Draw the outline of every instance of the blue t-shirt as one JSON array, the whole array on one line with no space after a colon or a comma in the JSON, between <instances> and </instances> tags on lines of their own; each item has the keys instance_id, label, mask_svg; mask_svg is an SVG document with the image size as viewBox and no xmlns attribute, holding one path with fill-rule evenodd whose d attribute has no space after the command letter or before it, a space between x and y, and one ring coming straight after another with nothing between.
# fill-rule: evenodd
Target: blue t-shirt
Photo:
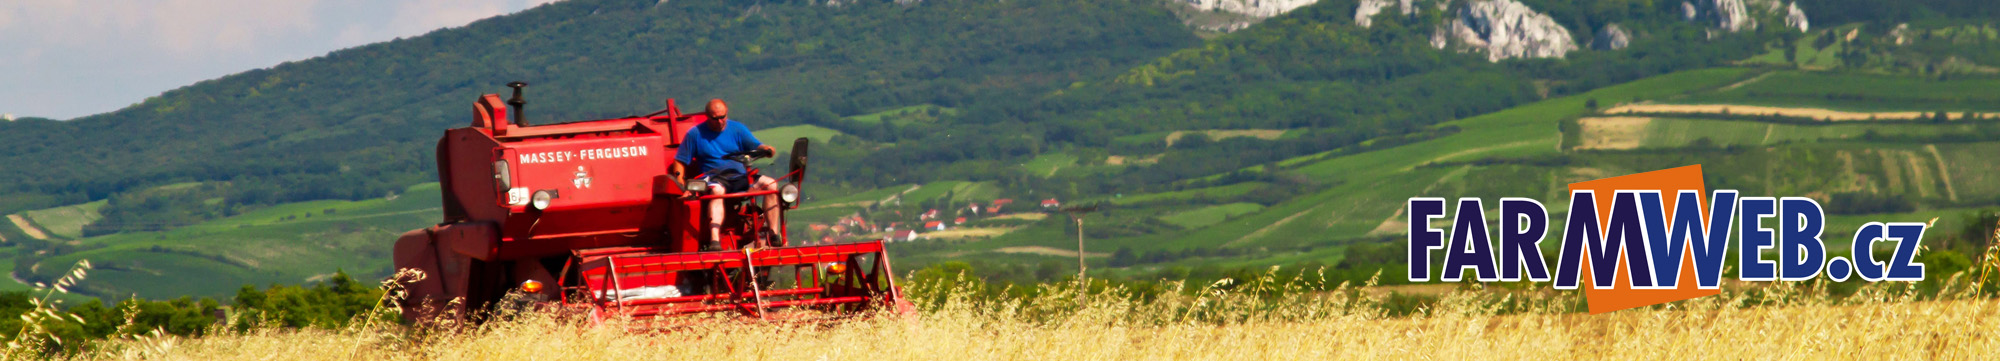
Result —
<instances>
[{"instance_id":1,"label":"blue t-shirt","mask_svg":"<svg viewBox=\"0 0 2000 361\"><path fill-rule=\"evenodd\" d=\"M723 158L727 155L756 149L763 144L740 122L729 120L721 131L715 131L704 124L695 126L687 132L676 154L676 160L693 167L696 174L714 174L721 170L733 170L743 174L748 174L741 163Z\"/></svg>"}]
</instances>

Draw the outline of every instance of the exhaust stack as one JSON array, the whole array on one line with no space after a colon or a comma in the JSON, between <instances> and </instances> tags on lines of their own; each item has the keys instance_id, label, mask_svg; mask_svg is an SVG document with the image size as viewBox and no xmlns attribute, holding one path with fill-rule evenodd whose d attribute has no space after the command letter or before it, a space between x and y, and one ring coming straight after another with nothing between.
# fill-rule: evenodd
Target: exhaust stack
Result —
<instances>
[{"instance_id":1,"label":"exhaust stack","mask_svg":"<svg viewBox=\"0 0 2000 361\"><path fill-rule=\"evenodd\" d=\"M523 96L523 88L529 84L519 81L515 81L507 84L507 86L513 89L512 98L507 101L507 104L513 107L513 120L515 125L524 127L529 125L525 119L524 114L524 110L526 102Z\"/></svg>"}]
</instances>

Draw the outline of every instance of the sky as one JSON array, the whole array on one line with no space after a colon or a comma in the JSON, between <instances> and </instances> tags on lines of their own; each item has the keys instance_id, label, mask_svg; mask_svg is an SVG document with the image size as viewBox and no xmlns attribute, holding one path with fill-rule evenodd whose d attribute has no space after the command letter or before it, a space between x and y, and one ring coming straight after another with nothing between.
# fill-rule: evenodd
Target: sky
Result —
<instances>
[{"instance_id":1,"label":"sky","mask_svg":"<svg viewBox=\"0 0 2000 361\"><path fill-rule=\"evenodd\" d=\"M335 50L422 34L442 28L463 26L479 19L516 12L555 0L0 0L0 114L67 119L118 110L169 90L226 75L320 56Z\"/></svg>"}]
</instances>

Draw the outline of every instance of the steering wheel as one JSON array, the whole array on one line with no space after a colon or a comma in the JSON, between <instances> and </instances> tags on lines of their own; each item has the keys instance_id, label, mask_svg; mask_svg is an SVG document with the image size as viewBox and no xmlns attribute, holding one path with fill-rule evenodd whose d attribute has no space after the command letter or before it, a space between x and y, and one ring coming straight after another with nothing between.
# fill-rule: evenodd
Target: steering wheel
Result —
<instances>
[{"instance_id":1,"label":"steering wheel","mask_svg":"<svg viewBox=\"0 0 2000 361\"><path fill-rule=\"evenodd\" d=\"M759 159L770 158L774 156L773 152L761 148L742 152L732 153L724 156L724 158L736 161L749 166L754 160Z\"/></svg>"}]
</instances>

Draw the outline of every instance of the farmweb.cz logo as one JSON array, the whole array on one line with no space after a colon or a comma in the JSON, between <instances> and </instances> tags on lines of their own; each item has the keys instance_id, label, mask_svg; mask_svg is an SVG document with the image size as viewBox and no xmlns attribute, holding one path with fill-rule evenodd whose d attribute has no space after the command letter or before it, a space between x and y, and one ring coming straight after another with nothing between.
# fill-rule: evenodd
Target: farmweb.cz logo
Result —
<instances>
[{"instance_id":1,"label":"farmweb.cz logo","mask_svg":"<svg viewBox=\"0 0 2000 361\"><path fill-rule=\"evenodd\" d=\"M1852 257L1828 256L1828 248L1821 235L1826 228L1824 210L1815 200L1803 197L1741 197L1736 190L1706 191L1700 166L1696 165L1570 184L1570 201L1561 230L1561 242L1552 276L1540 247L1552 224L1545 205L1531 198L1499 198L1497 232L1489 232L1485 204L1481 198L1458 198L1449 230L1430 227L1431 221L1447 217L1447 199L1422 197L1408 199L1408 279L1414 283L1431 280L1432 250L1444 249L1439 280L1453 283L1471 277L1481 282L1520 281L1552 282L1556 289L1584 289L1590 313L1594 314L1719 294L1728 250L1733 252L1736 277L1742 281L1806 281L1823 275L1838 282L1857 276L1869 282L1923 280L1924 265L1913 260L1926 224L1869 222L1859 227L1848 246L1853 250L1893 250L1884 260L1867 251L1852 252Z\"/></svg>"}]
</instances>

